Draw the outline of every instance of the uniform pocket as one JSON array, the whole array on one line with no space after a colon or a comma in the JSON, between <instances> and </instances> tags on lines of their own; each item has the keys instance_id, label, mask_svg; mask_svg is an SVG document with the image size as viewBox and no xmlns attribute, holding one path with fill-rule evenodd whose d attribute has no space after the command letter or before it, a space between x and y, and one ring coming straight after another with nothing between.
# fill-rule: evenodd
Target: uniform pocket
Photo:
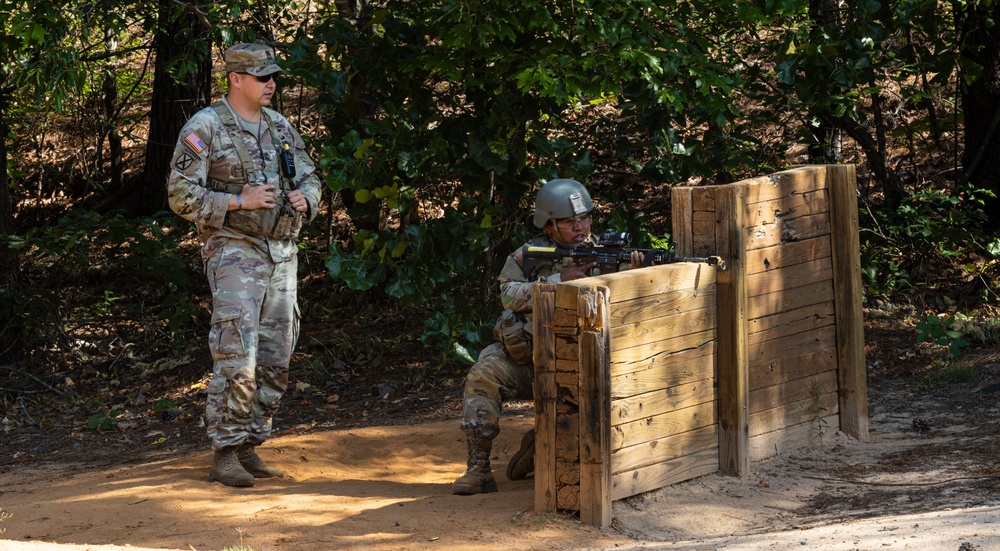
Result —
<instances>
[{"instance_id":1,"label":"uniform pocket","mask_svg":"<svg viewBox=\"0 0 1000 551\"><path fill-rule=\"evenodd\" d=\"M212 315L209 343L212 354L214 360L234 359L246 356L246 346L240 329L242 313L242 305L233 305L216 308Z\"/></svg>"}]
</instances>

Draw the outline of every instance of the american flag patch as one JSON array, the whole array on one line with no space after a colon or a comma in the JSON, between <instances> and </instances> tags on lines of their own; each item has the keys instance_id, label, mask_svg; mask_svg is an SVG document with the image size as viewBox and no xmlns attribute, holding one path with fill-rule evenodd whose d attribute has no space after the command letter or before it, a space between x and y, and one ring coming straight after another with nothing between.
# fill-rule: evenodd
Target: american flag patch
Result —
<instances>
[{"instance_id":1,"label":"american flag patch","mask_svg":"<svg viewBox=\"0 0 1000 551\"><path fill-rule=\"evenodd\" d=\"M514 256L518 264L519 265L523 265L523 259L525 247L520 247L514 254Z\"/></svg>"},{"instance_id":2,"label":"american flag patch","mask_svg":"<svg viewBox=\"0 0 1000 551\"><path fill-rule=\"evenodd\" d=\"M192 132L185 137L184 140L195 152L195 153L200 154L207 147L203 140L194 132Z\"/></svg>"}]
</instances>

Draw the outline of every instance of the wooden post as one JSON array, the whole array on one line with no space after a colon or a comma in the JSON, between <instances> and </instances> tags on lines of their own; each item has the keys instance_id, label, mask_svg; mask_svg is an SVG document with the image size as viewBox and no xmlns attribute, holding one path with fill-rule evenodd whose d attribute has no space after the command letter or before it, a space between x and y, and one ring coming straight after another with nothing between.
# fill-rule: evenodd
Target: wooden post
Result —
<instances>
[{"instance_id":1,"label":"wooden post","mask_svg":"<svg viewBox=\"0 0 1000 551\"><path fill-rule=\"evenodd\" d=\"M719 468L726 475L743 476L749 473L749 378L746 257L746 184L735 183L714 188L716 207L715 213L717 226L716 241L718 254L727 262L727 270L716 272L718 334L717 363L719 435Z\"/></svg>"},{"instance_id":2,"label":"wooden post","mask_svg":"<svg viewBox=\"0 0 1000 551\"><path fill-rule=\"evenodd\" d=\"M672 231L672 239L676 248L675 253L682 256L694 256L693 223L693 211L692 188L688 187L676 187L671 189Z\"/></svg>"},{"instance_id":3,"label":"wooden post","mask_svg":"<svg viewBox=\"0 0 1000 551\"><path fill-rule=\"evenodd\" d=\"M602 527L611 527L610 471L610 350L608 289L604 287L586 287L580 289L578 300L578 314L581 321L579 345L579 365L580 369L579 388L580 482L580 519L582 523Z\"/></svg>"},{"instance_id":4,"label":"wooden post","mask_svg":"<svg viewBox=\"0 0 1000 551\"><path fill-rule=\"evenodd\" d=\"M556 428L556 404L557 392L555 374L555 337L550 324L555 307L555 284L537 283L533 290L533 344L535 423L536 440L534 482L534 508L536 513L553 512L557 507L556 454L555 444Z\"/></svg>"},{"instance_id":5,"label":"wooden post","mask_svg":"<svg viewBox=\"0 0 1000 551\"><path fill-rule=\"evenodd\" d=\"M831 199L830 209L835 309L841 431L863 442L869 441L866 363L864 356L864 337L858 220L856 173L854 165L834 165L828 167L828 183Z\"/></svg>"}]
</instances>

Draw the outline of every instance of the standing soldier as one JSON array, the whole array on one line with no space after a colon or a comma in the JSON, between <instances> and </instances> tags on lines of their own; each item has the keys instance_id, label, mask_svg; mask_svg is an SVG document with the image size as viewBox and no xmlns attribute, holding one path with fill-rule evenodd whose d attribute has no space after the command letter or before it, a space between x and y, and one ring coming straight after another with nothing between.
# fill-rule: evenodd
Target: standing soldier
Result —
<instances>
[{"instance_id":1,"label":"standing soldier","mask_svg":"<svg viewBox=\"0 0 1000 551\"><path fill-rule=\"evenodd\" d=\"M499 491L490 466L491 441L500 433L499 418L503 400L531 399L533 379L532 348L532 291L536 280L525 273L522 253L527 246L575 248L585 243L597 244L591 233L592 200L586 188L577 181L569 179L554 179L542 186L536 197L533 224L542 232L508 257L499 277L502 307L506 308L493 331L499 342L485 347L465 379L462 428L467 438L468 451L467 472L453 483L453 494L466 495ZM537 280L552 283L565 282L586 277L589 270L597 266L596 262L578 266L568 258L566 262L540 268ZM510 461L506 473L510 480L523 479L534 470L534 430L524 436L520 448ZM643 259L641 253L633 251L630 267L639 267Z\"/></svg>"},{"instance_id":2,"label":"standing soldier","mask_svg":"<svg viewBox=\"0 0 1000 551\"><path fill-rule=\"evenodd\" d=\"M298 336L299 316L297 301L297 240L302 225L316 217L321 194L320 182L300 136L285 117L268 107L275 91L277 78L281 71L272 48L259 44L238 44L225 52L228 91L221 100L195 114L180 131L167 182L168 200L173 212L196 224L203 242L202 257L214 301L208 342L215 368L207 390L206 425L214 455L208 480L239 487L253 486L255 478L282 477L284 472L265 463L254 450L270 436L273 416L288 385L290 358Z\"/></svg>"}]
</instances>

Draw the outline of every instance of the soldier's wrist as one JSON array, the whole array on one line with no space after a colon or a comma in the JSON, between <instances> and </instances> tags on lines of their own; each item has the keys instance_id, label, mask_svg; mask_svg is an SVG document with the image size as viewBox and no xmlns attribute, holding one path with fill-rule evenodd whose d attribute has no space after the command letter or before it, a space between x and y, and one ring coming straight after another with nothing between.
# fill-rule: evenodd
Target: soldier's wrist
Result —
<instances>
[{"instance_id":1,"label":"soldier's wrist","mask_svg":"<svg viewBox=\"0 0 1000 551\"><path fill-rule=\"evenodd\" d=\"M237 194L236 196L237 202L237 210L243 210L243 207L241 194Z\"/></svg>"}]
</instances>

